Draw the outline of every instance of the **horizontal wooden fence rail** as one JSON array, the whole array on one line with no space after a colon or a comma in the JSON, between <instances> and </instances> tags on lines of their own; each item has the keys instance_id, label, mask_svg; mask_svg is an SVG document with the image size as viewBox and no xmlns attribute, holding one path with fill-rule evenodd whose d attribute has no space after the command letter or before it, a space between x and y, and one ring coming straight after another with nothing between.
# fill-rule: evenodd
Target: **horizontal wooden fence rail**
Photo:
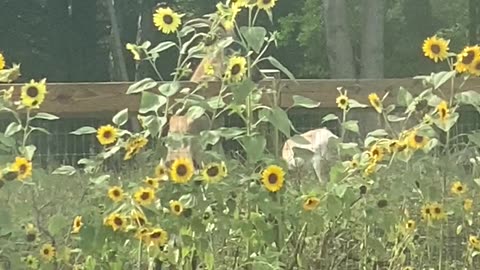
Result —
<instances>
[{"instance_id":1,"label":"horizontal wooden fence rail","mask_svg":"<svg viewBox=\"0 0 480 270\"><path fill-rule=\"evenodd\" d=\"M126 91L133 82L96 82L94 83L47 83L48 94L42 107L42 111L52 113L64 117L87 116L99 116L116 112L126 108L133 112L138 112L140 101L140 94L127 95ZM368 105L368 94L375 91L380 97L387 92L391 92L385 102L389 103L396 99L396 93L400 87L404 87L413 94L417 94L427 88L420 79L405 78L397 79L323 80L279 80L281 90L280 101L280 106L285 108L291 106L293 101L293 95L301 95L312 99L321 102L320 108L336 108L335 100L338 95L337 87L342 87L348 90L348 96ZM208 82L208 88L200 90L198 94L208 97L217 95L220 87L219 82ZM467 81L463 87L463 91L469 90L480 91L480 78L475 78ZM22 84L0 84L0 89L5 89L14 86L15 90L14 96L18 97ZM181 87L196 88L197 84L185 81L181 83ZM260 83L261 86L272 86L273 80L265 80ZM456 80L457 86L464 80ZM446 83L444 87L450 87Z\"/></svg>"}]
</instances>

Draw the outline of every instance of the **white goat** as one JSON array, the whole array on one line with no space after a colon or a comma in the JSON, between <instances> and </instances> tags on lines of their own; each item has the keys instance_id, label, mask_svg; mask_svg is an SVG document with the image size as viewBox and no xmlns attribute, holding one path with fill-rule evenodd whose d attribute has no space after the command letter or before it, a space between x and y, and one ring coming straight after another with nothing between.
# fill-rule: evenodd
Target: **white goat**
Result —
<instances>
[{"instance_id":1,"label":"white goat","mask_svg":"<svg viewBox=\"0 0 480 270\"><path fill-rule=\"evenodd\" d=\"M282 158L288 163L289 169L293 169L302 165L306 163L301 157L296 157L293 148L299 148L306 149L314 153L310 161L312 165L317 177L320 182L324 182L324 179L322 179L322 166L324 165L327 152L328 144L330 138L334 138L337 139L338 137L326 128L320 128L311 130L299 135L305 139L309 144L304 144L298 143L291 139L291 138L286 141L282 149Z\"/></svg>"}]
</instances>

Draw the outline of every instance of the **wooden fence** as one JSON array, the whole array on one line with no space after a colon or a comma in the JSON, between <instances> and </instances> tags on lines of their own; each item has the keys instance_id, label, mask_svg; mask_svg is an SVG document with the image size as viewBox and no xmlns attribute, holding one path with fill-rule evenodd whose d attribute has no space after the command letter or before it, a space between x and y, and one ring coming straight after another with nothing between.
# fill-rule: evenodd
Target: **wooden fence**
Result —
<instances>
[{"instance_id":1,"label":"wooden fence","mask_svg":"<svg viewBox=\"0 0 480 270\"><path fill-rule=\"evenodd\" d=\"M106 82L104 83L47 83L48 94L41 110L60 116L60 120L44 123L42 127L50 131L52 135L36 134L34 143L38 146L37 154L44 158L42 163L47 164L51 163L53 159L60 163L69 164L75 164L78 159L91 155L97 145L94 136L75 136L68 133L84 125L97 127L102 124L110 123L113 115L127 107L132 114L138 112L141 94L129 95L125 94L128 88L134 82ZM414 95L418 94L428 87L419 79L406 78L404 79L358 80L302 80L292 81L288 80L276 81L280 88L280 107L289 108L293 103L292 95L301 95L320 102L320 107L313 109L292 109L288 111L289 116L297 130L304 131L322 126L327 126L335 132L336 127L333 122L322 123L322 117L329 113L341 114L336 105L338 93L337 88L342 87L348 91L348 96L360 102L368 105L368 95L374 91L381 97L389 91L385 104L393 103L400 87L404 87ZM377 113L371 108L359 109L350 115L350 120L358 120L361 134L365 134L373 129L377 128ZM455 130L463 132L480 128L480 116L476 112L462 116ZM220 85L216 82L210 82L207 88L201 89L198 94L208 97L217 96ZM466 82L462 89L480 91L480 79L471 79ZM0 89L5 89L11 86L15 88L14 97L18 97L22 84L0 84ZM10 120L3 117L0 121L0 132L4 132ZM182 82L180 86L194 89L197 85L190 82ZM267 87L272 85L273 80L264 80L260 84ZM457 86L464 80L456 80ZM237 125L233 121L225 125Z\"/></svg>"},{"instance_id":2,"label":"wooden fence","mask_svg":"<svg viewBox=\"0 0 480 270\"><path fill-rule=\"evenodd\" d=\"M126 91L133 82L107 82L105 83L48 83L47 88L49 92L42 107L43 111L65 117L76 116L99 116L105 113L116 112L126 108L133 112L137 112L140 102L140 95L126 95ZM372 79L354 80L299 80L295 81L285 80L280 81L281 92L280 97L280 107L287 107L292 106L292 95L301 95L312 99L321 102L320 108L336 108L335 100L338 95L337 87L343 87L348 90L349 97L368 104L368 93L375 92L380 96L387 92L391 92L385 102L390 103L396 96L397 91L401 86L407 89L413 94L418 94L426 88L419 79L406 78L404 79L386 79L376 80ZM203 89L198 93L208 97L217 95L219 90L219 82L210 82L208 88ZM462 89L480 91L480 78L468 80ZM16 90L15 94L18 95L21 84L0 84L0 90L14 85ZM182 87L195 88L196 84L189 82L181 82ZM271 85L273 81L265 80L259 84L266 86ZM458 79L457 86L462 82Z\"/></svg>"}]
</instances>

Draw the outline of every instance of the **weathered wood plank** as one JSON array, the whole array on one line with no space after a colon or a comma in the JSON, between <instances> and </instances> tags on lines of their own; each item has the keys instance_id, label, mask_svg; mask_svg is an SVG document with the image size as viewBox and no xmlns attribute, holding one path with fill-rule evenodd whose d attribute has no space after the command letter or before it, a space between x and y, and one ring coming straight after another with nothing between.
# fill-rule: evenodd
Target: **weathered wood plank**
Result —
<instances>
[{"instance_id":1,"label":"weathered wood plank","mask_svg":"<svg viewBox=\"0 0 480 270\"><path fill-rule=\"evenodd\" d=\"M140 95L126 95L127 88L134 82L103 82L99 83L48 83L47 88L49 92L41 110L63 116L77 116L111 114L126 108L133 112L138 112L140 101ZM343 87L348 90L349 97L368 104L368 94L375 91L380 97L389 90L390 94L385 103L389 103L396 99L396 93L401 85L413 93L419 93L425 89L421 81L410 78L402 79L364 80L297 80L297 82L286 80L281 81L280 107L291 107L293 100L293 95L301 95L320 102L322 108L336 108L335 100L338 95L337 87ZM198 93L207 97L217 96L220 86L219 82L208 82L208 88L201 89ZM480 78L471 79L464 85L463 90L471 90L480 91ZM14 85L15 91L14 97L18 97L22 84L0 84L0 89L4 89ZM197 84L185 81L181 83L182 87L196 88ZM261 82L261 86L272 86L272 81L266 80ZM457 86L463 81L459 79L455 81Z\"/></svg>"}]
</instances>

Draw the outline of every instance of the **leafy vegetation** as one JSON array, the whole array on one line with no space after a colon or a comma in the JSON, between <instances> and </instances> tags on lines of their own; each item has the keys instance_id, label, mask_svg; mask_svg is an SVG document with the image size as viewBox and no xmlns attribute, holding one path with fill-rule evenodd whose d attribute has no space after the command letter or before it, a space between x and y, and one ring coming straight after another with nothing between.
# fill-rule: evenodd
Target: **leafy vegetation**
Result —
<instances>
[{"instance_id":1,"label":"leafy vegetation","mask_svg":"<svg viewBox=\"0 0 480 270\"><path fill-rule=\"evenodd\" d=\"M419 51L442 67L441 71L420 77L426 89L417 96L402 87L394 100L373 93L368 96L370 105L352 99L340 86L337 101L343 117L326 116L323 121L339 121L341 137L333 141L332 164L328 183L320 183L312 177L311 170L289 170L279 155L280 135L291 137L292 123L277 102L278 90L258 85L252 78L252 72L259 63L268 63L294 79L289 70L266 52L276 42L276 33L267 32L256 20L259 13L272 17L276 1L238 1L217 4L217 11L203 18L183 20L183 15L164 6L158 7L155 16L158 29L176 37L176 42L125 44L135 61L146 61L154 66L162 54L174 49L180 54L171 81L160 84L153 78L145 78L131 85L126 94L141 95L139 118L143 129L136 133L124 128L131 114L127 108L119 111L108 125L97 127L86 126L70 132L78 136L95 136L104 150L91 158L79 160L78 168L64 165L49 173L35 166L35 146L28 141L33 132L49 132L33 125L33 120L54 121L59 117L40 111L48 91L46 80L32 81L24 84L19 95L14 95L15 88L3 89L2 110L11 114L15 120L6 129L0 143L12 151L12 158L2 168L0 198L3 206L0 212L0 267L7 269L198 269L347 269L371 269L478 268L479 241L477 191L480 184L478 147L480 133L452 134L464 106L471 106L480 112L480 94L464 87L471 76L480 76L480 48L470 45L455 53L451 52L449 40L430 36ZM206 116L212 126L223 113L237 115L243 122L242 127L207 129L197 135L163 132L173 117L188 116L192 121ZM229 54L224 62L205 64L205 80L193 89L182 87L180 80L190 73L189 62L209 55L214 48L223 50L237 44L243 49ZM383 127L368 134L361 144L344 141L346 132L358 133L358 122L349 119L352 109L376 110ZM169 151L196 144L202 149L199 161L187 155L167 160ZM214 146L223 141L235 141L242 146L244 157L226 156ZM213 76L219 80L219 96L205 98L199 93ZM13 81L19 76L19 66L7 62L0 74L1 81ZM119 176L108 173L107 162L116 158L120 159L128 166ZM233 29L240 39L224 37L208 43L220 30L220 24L225 29ZM314 109L319 103L296 95L294 106ZM237 24L236 15L246 13L249 19L245 25ZM459 253L451 252L452 243L458 243ZM273 150L267 150L267 141L273 141ZM262 100L272 100L268 106Z\"/></svg>"}]
</instances>

